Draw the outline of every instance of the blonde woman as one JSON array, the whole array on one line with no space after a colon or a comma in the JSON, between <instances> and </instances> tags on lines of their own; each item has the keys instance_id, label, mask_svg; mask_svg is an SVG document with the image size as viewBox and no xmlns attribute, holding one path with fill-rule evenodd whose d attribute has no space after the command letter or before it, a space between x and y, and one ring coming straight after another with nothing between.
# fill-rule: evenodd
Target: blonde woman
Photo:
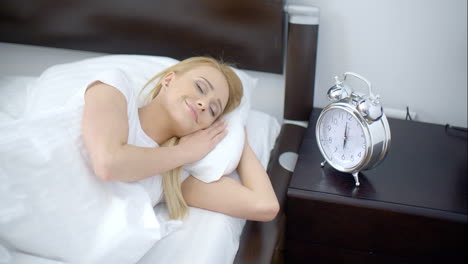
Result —
<instances>
[{"instance_id":1,"label":"blonde woman","mask_svg":"<svg viewBox=\"0 0 468 264\"><path fill-rule=\"evenodd\" d=\"M90 84L85 91L85 103L82 122L84 143L90 155L92 166L97 177L107 181L137 182L142 184L151 196L159 187L163 191L171 219L181 219L188 213L188 205L214 211L241 218L258 221L270 221L275 217L279 209L277 199L268 176L246 140L238 169L242 184L226 176L213 183L205 183L191 176L180 182L181 166L201 159L214 148L227 133L225 123L219 117L231 111L239 105L243 91L240 79L226 64L210 58L194 57L180 62L155 76L147 85L158 80L150 92L150 102L138 109L136 99L138 95L125 88L125 77L116 72L108 74ZM153 195L153 205L160 202L161 197Z\"/></svg>"}]
</instances>

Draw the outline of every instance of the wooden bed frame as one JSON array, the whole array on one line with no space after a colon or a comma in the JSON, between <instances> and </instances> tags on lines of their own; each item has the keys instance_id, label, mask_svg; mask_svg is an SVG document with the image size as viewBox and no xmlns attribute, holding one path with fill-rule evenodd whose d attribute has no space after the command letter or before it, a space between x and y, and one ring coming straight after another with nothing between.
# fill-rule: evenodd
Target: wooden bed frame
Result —
<instances>
[{"instance_id":1,"label":"wooden bed frame","mask_svg":"<svg viewBox=\"0 0 468 264\"><path fill-rule=\"evenodd\" d=\"M238 68L275 73L283 73L284 68L286 79L286 89L284 111L284 120L308 120L312 108L314 83L316 42L311 44L311 36L317 38L317 28L308 28L301 25L287 25L287 19L283 10L284 0L173 0L169 1L157 0L86 0L81 1L65 0L18 0L16 1L0 1L0 41L6 42L120 54L137 54L166 56L181 59L197 55L210 56L234 63ZM267 169L281 206L280 214L273 221L264 223L247 221L243 231L238 251L234 263L283 263L283 237L286 218L284 208L287 189L292 172L285 169L279 164L279 154L286 152L298 152L305 131L305 127L284 123ZM288 42L288 49L284 48L285 38Z\"/></svg>"},{"instance_id":2,"label":"wooden bed frame","mask_svg":"<svg viewBox=\"0 0 468 264\"><path fill-rule=\"evenodd\" d=\"M16 1L0 1L0 19L2 27L1 41L82 50L120 54L124 53L165 56L181 59L197 55L208 55L239 63L238 68L280 73L282 69L282 54L283 26L282 0L237 0L233 1L203 0L196 1L188 0L174 0L170 1L156 0L111 0L87 0L83 1L63 0L20 0Z\"/></svg>"}]
</instances>

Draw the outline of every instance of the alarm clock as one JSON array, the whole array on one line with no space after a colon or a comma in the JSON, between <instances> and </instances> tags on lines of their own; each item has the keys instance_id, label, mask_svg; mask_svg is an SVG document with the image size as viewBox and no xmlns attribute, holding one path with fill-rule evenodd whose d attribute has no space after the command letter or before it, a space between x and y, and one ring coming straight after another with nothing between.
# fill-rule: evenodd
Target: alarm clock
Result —
<instances>
[{"instance_id":1,"label":"alarm clock","mask_svg":"<svg viewBox=\"0 0 468 264\"><path fill-rule=\"evenodd\" d=\"M360 171L370 169L376 166L384 160L389 149L391 140L390 128L382 106L379 101L380 98L372 93L371 83L363 77L355 73L349 72L345 72L342 81L335 75L335 85L330 88L327 93L328 97L332 102L321 111L316 124L316 138L321 153L325 159L321 164L322 168L327 163L337 170L343 172L352 174L354 178L356 187L360 185L358 176ZM360 95L356 93L346 82L347 76L352 76L366 83L368 87L368 94Z\"/></svg>"}]
</instances>

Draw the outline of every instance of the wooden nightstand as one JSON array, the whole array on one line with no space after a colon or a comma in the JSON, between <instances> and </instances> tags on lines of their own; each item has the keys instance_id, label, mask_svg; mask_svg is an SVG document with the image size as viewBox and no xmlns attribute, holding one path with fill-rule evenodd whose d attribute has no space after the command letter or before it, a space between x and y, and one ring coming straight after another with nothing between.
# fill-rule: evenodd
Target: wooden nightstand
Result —
<instances>
[{"instance_id":1,"label":"wooden nightstand","mask_svg":"<svg viewBox=\"0 0 468 264\"><path fill-rule=\"evenodd\" d=\"M438 125L402 120L389 119L392 136L390 151L385 161L377 167L360 174L361 186L355 188L353 176L336 171L327 164L323 169L319 165L323 160L315 140L315 124L321 109L314 109L311 114L308 128L305 133L300 150L298 160L288 188L286 214L286 263L421 263L467 263L467 141L466 132L460 132Z\"/></svg>"}]
</instances>

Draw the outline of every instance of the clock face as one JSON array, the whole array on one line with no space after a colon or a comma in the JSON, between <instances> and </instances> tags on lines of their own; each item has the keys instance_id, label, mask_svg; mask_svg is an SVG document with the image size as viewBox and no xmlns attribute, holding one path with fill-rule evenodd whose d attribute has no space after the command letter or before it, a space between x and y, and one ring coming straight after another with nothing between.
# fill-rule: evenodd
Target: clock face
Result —
<instances>
[{"instance_id":1,"label":"clock face","mask_svg":"<svg viewBox=\"0 0 468 264\"><path fill-rule=\"evenodd\" d=\"M363 127L357 118L352 114L340 108L333 108L323 113L318 125L320 143L322 152L331 165L338 169L345 170L350 170L361 164L367 153L367 142Z\"/></svg>"}]
</instances>

